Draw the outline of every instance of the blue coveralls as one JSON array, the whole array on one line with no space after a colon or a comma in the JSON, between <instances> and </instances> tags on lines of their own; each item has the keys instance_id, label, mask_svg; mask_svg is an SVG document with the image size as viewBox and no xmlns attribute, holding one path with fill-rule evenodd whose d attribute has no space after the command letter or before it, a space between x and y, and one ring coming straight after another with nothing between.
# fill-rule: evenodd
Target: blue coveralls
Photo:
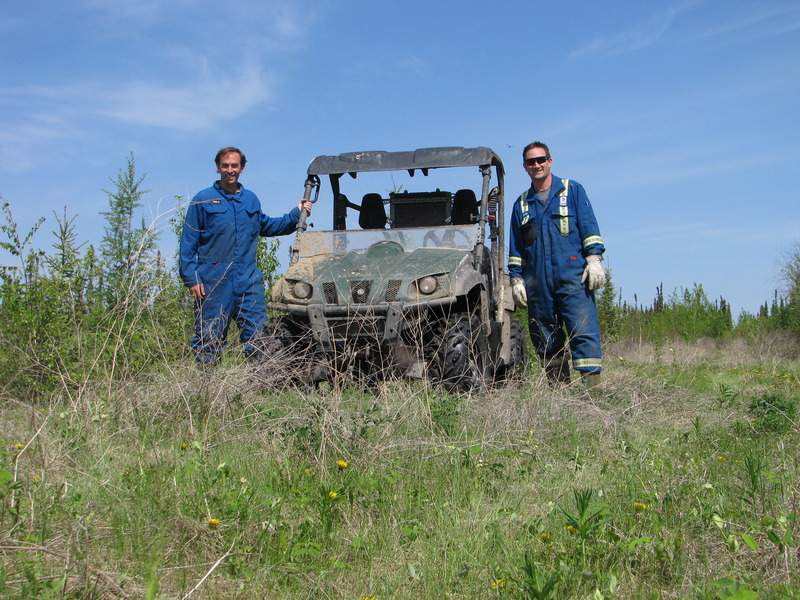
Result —
<instances>
[{"instance_id":1,"label":"blue coveralls","mask_svg":"<svg viewBox=\"0 0 800 600\"><path fill-rule=\"evenodd\" d=\"M534 197L536 193L532 187L521 195L514 205L512 210L508 268L512 278L523 278L526 287L531 338L543 364L562 353L568 340L572 356L573 366L576 370L595 374L602 370L602 355L595 295L581 280L586 263L585 256L602 254L605 250L594 213L583 187L579 183L554 177L545 203Z\"/></svg>"},{"instance_id":2,"label":"blue coveralls","mask_svg":"<svg viewBox=\"0 0 800 600\"><path fill-rule=\"evenodd\" d=\"M241 187L233 196L224 191L217 182L211 187L199 192L188 207L180 242L180 277L187 287L200 283L204 284L205 298L196 304L195 317L196 334L191 343L199 362L215 363L222 354L231 318L240 326L240 339L248 356L256 351L251 340L262 331L267 320L265 291L262 274L256 265L256 251L260 236L274 236L291 234L299 220L300 210L296 207L282 217L269 217L261 211L260 201L254 193Z\"/></svg>"}]
</instances>

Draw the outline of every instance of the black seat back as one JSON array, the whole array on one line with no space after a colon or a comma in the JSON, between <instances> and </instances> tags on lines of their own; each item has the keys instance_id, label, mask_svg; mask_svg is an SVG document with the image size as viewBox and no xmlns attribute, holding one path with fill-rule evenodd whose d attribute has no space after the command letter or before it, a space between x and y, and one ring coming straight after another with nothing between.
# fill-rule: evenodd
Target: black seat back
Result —
<instances>
[{"instance_id":1,"label":"black seat back","mask_svg":"<svg viewBox=\"0 0 800 600\"><path fill-rule=\"evenodd\" d=\"M469 189L463 189L457 191L454 196L451 214L451 223L454 225L462 225L474 223L478 221L478 204L476 196L473 190Z\"/></svg>"},{"instance_id":2,"label":"black seat back","mask_svg":"<svg viewBox=\"0 0 800 600\"><path fill-rule=\"evenodd\" d=\"M359 226L363 229L384 229L387 221L383 200L380 194L374 193L370 193L363 196L360 209L359 222Z\"/></svg>"}]
</instances>

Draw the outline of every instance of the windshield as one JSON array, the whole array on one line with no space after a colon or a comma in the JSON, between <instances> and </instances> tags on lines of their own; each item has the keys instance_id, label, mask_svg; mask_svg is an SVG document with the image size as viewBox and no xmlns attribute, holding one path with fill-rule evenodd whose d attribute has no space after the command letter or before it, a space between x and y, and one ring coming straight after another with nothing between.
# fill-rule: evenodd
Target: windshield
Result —
<instances>
[{"instance_id":1,"label":"windshield","mask_svg":"<svg viewBox=\"0 0 800 600\"><path fill-rule=\"evenodd\" d=\"M439 248L471 251L477 243L479 235L479 225L433 227L428 228L386 229L338 231L307 231L297 236L294 245L301 258L333 254L343 254L348 252L363 253L376 243L383 242L393 242L401 246L407 253L419 248Z\"/></svg>"}]
</instances>

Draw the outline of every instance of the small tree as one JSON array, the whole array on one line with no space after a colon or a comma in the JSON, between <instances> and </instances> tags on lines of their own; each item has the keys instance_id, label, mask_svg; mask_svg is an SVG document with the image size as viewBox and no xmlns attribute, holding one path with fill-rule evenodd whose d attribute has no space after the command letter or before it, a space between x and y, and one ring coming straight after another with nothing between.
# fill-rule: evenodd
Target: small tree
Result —
<instances>
[{"instance_id":1,"label":"small tree","mask_svg":"<svg viewBox=\"0 0 800 600\"><path fill-rule=\"evenodd\" d=\"M127 159L126 168L119 170L116 180L109 178L116 187L114 191L103 190L109 197L109 211L100 213L106 218L105 234L100 245L100 256L106 276L105 286L107 302L114 303L125 299L138 289L147 289L147 283L140 280L142 268L152 261L157 247L157 233L148 227L142 217L140 227L133 226L135 211L142 206L141 198L151 190L142 189L141 185L147 175L137 178L133 153Z\"/></svg>"},{"instance_id":2,"label":"small tree","mask_svg":"<svg viewBox=\"0 0 800 600\"><path fill-rule=\"evenodd\" d=\"M616 340L619 336L620 325L620 321L622 314L622 310L617 303L617 292L610 268L607 272L607 278L605 286L597 293L597 308L602 338L607 342Z\"/></svg>"},{"instance_id":3,"label":"small tree","mask_svg":"<svg viewBox=\"0 0 800 600\"><path fill-rule=\"evenodd\" d=\"M280 262L277 255L277 251L280 245L279 239L271 238L261 238L258 245L256 259L257 257L257 265L264 277L264 282L265 288L269 291L279 275Z\"/></svg>"},{"instance_id":4,"label":"small tree","mask_svg":"<svg viewBox=\"0 0 800 600\"><path fill-rule=\"evenodd\" d=\"M5 224L0 224L0 231L6 239L0 239L0 250L5 250L20 260L20 269L16 271L15 267L3 268L3 274L5 278L14 279L14 271L25 284L29 282L35 273L29 269L36 264L43 253L39 251L30 250L28 246L32 238L45 221L43 217L36 222L27 234L20 237L17 224L13 216L9 203L0 196L0 204L5 217Z\"/></svg>"},{"instance_id":5,"label":"small tree","mask_svg":"<svg viewBox=\"0 0 800 600\"><path fill-rule=\"evenodd\" d=\"M786 289L786 294L788 301L784 309L788 317L788 328L800 335L800 241L796 241L792 249L785 259L782 269L782 273Z\"/></svg>"}]
</instances>

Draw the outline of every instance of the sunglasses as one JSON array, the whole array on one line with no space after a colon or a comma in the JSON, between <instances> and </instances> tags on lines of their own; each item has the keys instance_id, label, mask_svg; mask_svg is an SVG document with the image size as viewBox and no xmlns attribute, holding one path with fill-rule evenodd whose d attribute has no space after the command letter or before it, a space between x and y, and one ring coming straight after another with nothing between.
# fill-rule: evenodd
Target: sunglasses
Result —
<instances>
[{"instance_id":1,"label":"sunglasses","mask_svg":"<svg viewBox=\"0 0 800 600\"><path fill-rule=\"evenodd\" d=\"M546 163L550 158L546 156L539 156L537 157L533 157L525 159L524 163L528 166L532 166L536 164L542 165Z\"/></svg>"}]
</instances>

